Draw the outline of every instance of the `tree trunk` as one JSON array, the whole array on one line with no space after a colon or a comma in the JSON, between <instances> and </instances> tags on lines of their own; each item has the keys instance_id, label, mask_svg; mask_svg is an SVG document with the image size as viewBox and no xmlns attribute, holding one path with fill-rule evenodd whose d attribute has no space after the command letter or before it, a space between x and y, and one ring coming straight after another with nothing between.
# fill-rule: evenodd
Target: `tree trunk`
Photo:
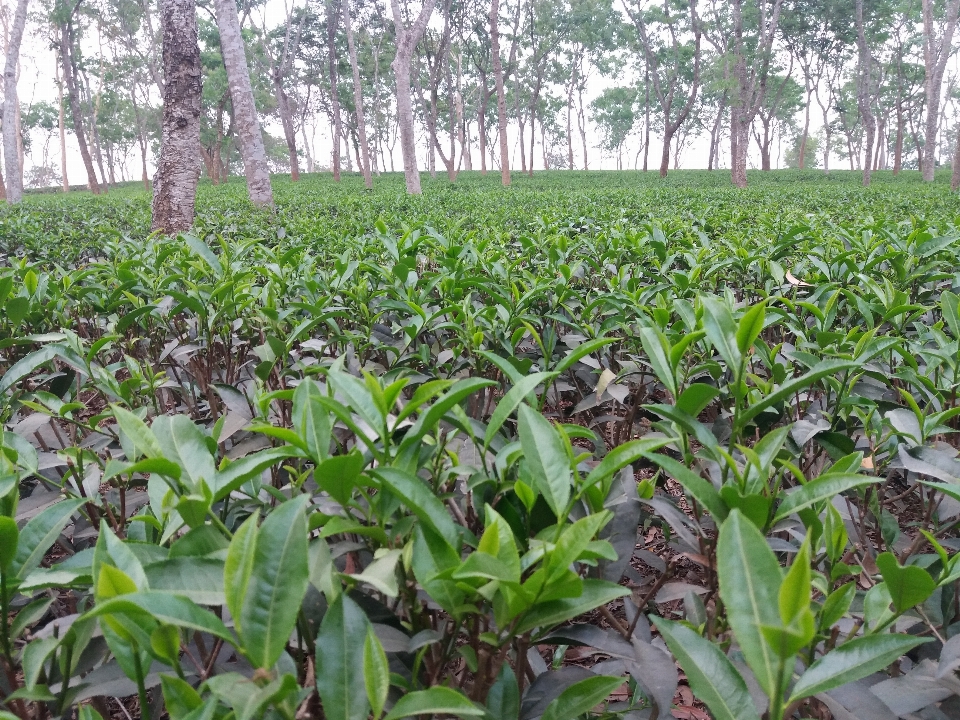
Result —
<instances>
[{"instance_id":1,"label":"tree trunk","mask_svg":"<svg viewBox=\"0 0 960 720\"><path fill-rule=\"evenodd\" d=\"M161 0L160 6L163 41L164 94L161 147L154 183L152 230L173 233L190 229L194 222L195 199L200 168L197 156L200 150L201 70L195 0Z\"/></svg>"},{"instance_id":2,"label":"tree trunk","mask_svg":"<svg viewBox=\"0 0 960 720\"><path fill-rule=\"evenodd\" d=\"M17 124L15 120L19 112L19 105L17 93L17 75L20 47L24 31L29 0L18 0L13 20L13 24L8 37L4 74L4 116L8 121L3 123L3 142L6 177L6 199L9 204L19 203L22 199L23 183L23 170L17 146L18 132Z\"/></svg>"},{"instance_id":3,"label":"tree trunk","mask_svg":"<svg viewBox=\"0 0 960 720\"><path fill-rule=\"evenodd\" d=\"M511 183L507 134L507 119L503 69L500 54L499 29L499 0L492 0L489 16L492 60L497 100L499 141L501 165L502 185L508 187Z\"/></svg>"},{"instance_id":4,"label":"tree trunk","mask_svg":"<svg viewBox=\"0 0 960 720\"><path fill-rule=\"evenodd\" d=\"M573 97L574 78L576 77L576 67L574 64L574 69L568 89L567 94L567 129L568 159L568 169L573 170L574 168L573 150L572 127Z\"/></svg>"},{"instance_id":5,"label":"tree trunk","mask_svg":"<svg viewBox=\"0 0 960 720\"><path fill-rule=\"evenodd\" d=\"M436 4L436 0L424 0L420 13L414 23L408 27L403 21L398 0L391 0L391 4L396 35L396 51L392 65L394 71L397 93L397 112L404 169L406 189L409 194L421 194L421 186L419 172L417 167L414 120L410 79L413 51L423 34L430 16Z\"/></svg>"},{"instance_id":6,"label":"tree trunk","mask_svg":"<svg viewBox=\"0 0 960 720\"><path fill-rule=\"evenodd\" d=\"M487 104L489 96L487 90L485 74L482 74L479 88L480 98L478 118L478 136L481 170L481 175L486 177L487 171L487 162L486 157L487 153L486 120L486 116Z\"/></svg>"},{"instance_id":7,"label":"tree trunk","mask_svg":"<svg viewBox=\"0 0 960 720\"><path fill-rule=\"evenodd\" d=\"M273 207L273 198L268 164L259 121L254 100L236 4L233 0L214 0L217 23L220 35L221 49L232 101L241 157L243 161L249 197L254 206Z\"/></svg>"},{"instance_id":8,"label":"tree trunk","mask_svg":"<svg viewBox=\"0 0 960 720\"><path fill-rule=\"evenodd\" d=\"M338 91L338 81L337 62L335 42L337 23L335 19L333 0L327 0L327 35L328 69L330 85L330 97L333 126L332 134L333 136L332 167L334 181L339 182L341 174L340 139L342 135L342 122Z\"/></svg>"},{"instance_id":9,"label":"tree trunk","mask_svg":"<svg viewBox=\"0 0 960 720\"><path fill-rule=\"evenodd\" d=\"M75 68L73 56L72 20L62 24L60 28L60 47L64 80L67 90L75 134L88 179L88 186L93 194L100 195L100 190L86 138L75 75Z\"/></svg>"},{"instance_id":10,"label":"tree trunk","mask_svg":"<svg viewBox=\"0 0 960 720\"><path fill-rule=\"evenodd\" d=\"M804 123L799 150L798 166L800 170L805 169L805 152L809 136L810 116L810 112L812 100L812 86L808 74L805 72L805 89L806 93Z\"/></svg>"},{"instance_id":11,"label":"tree trunk","mask_svg":"<svg viewBox=\"0 0 960 720\"><path fill-rule=\"evenodd\" d=\"M70 188L67 174L66 153L66 133L64 112L63 105L63 86L60 74L60 67L57 63L55 66L56 80L58 91L58 129L60 142L62 186L64 194L68 192Z\"/></svg>"},{"instance_id":12,"label":"tree trunk","mask_svg":"<svg viewBox=\"0 0 960 720\"><path fill-rule=\"evenodd\" d=\"M874 82L872 65L873 61L866 39L864 20L864 0L856 0L856 22L859 59L857 92L859 108L866 138L865 159L863 167L863 186L869 186L871 181L872 163L872 153L875 139L876 123L872 107L873 90Z\"/></svg>"},{"instance_id":13,"label":"tree trunk","mask_svg":"<svg viewBox=\"0 0 960 720\"><path fill-rule=\"evenodd\" d=\"M958 122L956 127L957 133L957 137L952 166L951 187L952 191L956 192L960 187L960 122Z\"/></svg>"},{"instance_id":14,"label":"tree trunk","mask_svg":"<svg viewBox=\"0 0 960 720\"><path fill-rule=\"evenodd\" d=\"M365 125L362 85L350 13L349 0L343 0L343 14L353 79L355 110L361 156L361 166L365 185L368 189L372 188L369 151Z\"/></svg>"},{"instance_id":15,"label":"tree trunk","mask_svg":"<svg viewBox=\"0 0 960 720\"><path fill-rule=\"evenodd\" d=\"M933 182L935 173L936 153L936 140L939 122L941 85L946 63L951 54L952 40L960 11L960 0L948 0L945 15L944 31L938 42L934 31L933 8L933 0L922 0L922 9L924 30L923 37L926 109L922 169L922 177L925 182Z\"/></svg>"},{"instance_id":16,"label":"tree trunk","mask_svg":"<svg viewBox=\"0 0 960 720\"><path fill-rule=\"evenodd\" d=\"M662 153L659 174L662 178L667 176L669 168L670 156L670 149L673 138L673 134L668 125L664 133Z\"/></svg>"}]
</instances>

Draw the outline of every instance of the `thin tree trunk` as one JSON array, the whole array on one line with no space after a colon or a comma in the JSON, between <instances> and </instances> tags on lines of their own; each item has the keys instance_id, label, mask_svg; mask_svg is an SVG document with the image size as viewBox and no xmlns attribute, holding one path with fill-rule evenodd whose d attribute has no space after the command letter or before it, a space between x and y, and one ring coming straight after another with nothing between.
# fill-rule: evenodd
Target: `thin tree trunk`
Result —
<instances>
[{"instance_id":1,"label":"thin tree trunk","mask_svg":"<svg viewBox=\"0 0 960 720\"><path fill-rule=\"evenodd\" d=\"M481 175L486 177L487 171L487 159L486 114L489 95L487 90L485 74L481 76L481 82L479 90L480 94L480 104L478 116L478 137L481 168Z\"/></svg>"},{"instance_id":2,"label":"thin tree trunk","mask_svg":"<svg viewBox=\"0 0 960 720\"><path fill-rule=\"evenodd\" d=\"M200 150L201 84L201 71L195 0L161 0L160 7L163 41L164 95L161 148L154 185L152 229L170 233L187 230L193 225L196 191L200 169L197 156Z\"/></svg>"},{"instance_id":3,"label":"thin tree trunk","mask_svg":"<svg viewBox=\"0 0 960 720\"><path fill-rule=\"evenodd\" d=\"M23 170L17 143L19 133L16 120L19 113L19 105L17 93L17 81L20 47L24 31L29 0L18 0L7 43L4 73L4 117L8 121L3 123L3 142L6 177L6 199L9 204L19 203L22 199L23 185L22 174Z\"/></svg>"},{"instance_id":4,"label":"thin tree trunk","mask_svg":"<svg viewBox=\"0 0 960 720\"><path fill-rule=\"evenodd\" d=\"M59 62L55 65L56 80L58 91L58 131L59 135L61 156L60 155L61 166L62 184L63 192L67 193L70 189L67 172L66 153L66 133L64 112L63 105L63 84L61 79Z\"/></svg>"},{"instance_id":5,"label":"thin tree trunk","mask_svg":"<svg viewBox=\"0 0 960 720\"><path fill-rule=\"evenodd\" d=\"M218 28L220 34L221 50L226 71L234 112L234 117L250 200L256 206L273 207L273 198L268 164L259 121L256 110L236 4L234 0L214 0Z\"/></svg>"},{"instance_id":6,"label":"thin tree trunk","mask_svg":"<svg viewBox=\"0 0 960 720\"><path fill-rule=\"evenodd\" d=\"M62 24L60 28L60 47L63 66L64 80L67 90L75 134L88 179L88 186L93 194L100 195L100 187L97 179L89 149L87 144L75 75L75 68L73 56L72 20Z\"/></svg>"},{"instance_id":7,"label":"thin tree trunk","mask_svg":"<svg viewBox=\"0 0 960 720\"><path fill-rule=\"evenodd\" d=\"M339 183L341 174L340 140L342 135L342 122L338 91L338 83L337 60L335 42L337 24L335 18L333 0L327 0L327 35L328 69L330 84L330 96L333 125L333 139L332 162L333 180Z\"/></svg>"},{"instance_id":8,"label":"thin tree trunk","mask_svg":"<svg viewBox=\"0 0 960 720\"><path fill-rule=\"evenodd\" d=\"M499 141L501 164L502 186L509 186L511 182L507 133L507 122L503 67L500 55L499 28L499 0L492 0L489 16L492 60L497 100Z\"/></svg>"},{"instance_id":9,"label":"thin tree trunk","mask_svg":"<svg viewBox=\"0 0 960 720\"><path fill-rule=\"evenodd\" d=\"M421 194L421 187L419 171L417 167L414 120L411 87L411 70L413 51L423 34L437 0L425 0L416 21L409 28L403 21L398 0L391 0L391 5L396 35L396 51L392 65L394 71L397 93L397 112L407 194Z\"/></svg>"},{"instance_id":10,"label":"thin tree trunk","mask_svg":"<svg viewBox=\"0 0 960 720\"><path fill-rule=\"evenodd\" d=\"M957 137L952 166L951 187L952 191L956 192L960 187L960 122L958 122L956 127Z\"/></svg>"},{"instance_id":11,"label":"thin tree trunk","mask_svg":"<svg viewBox=\"0 0 960 720\"><path fill-rule=\"evenodd\" d=\"M799 150L798 166L800 170L805 169L805 152L809 136L810 116L810 112L812 100L812 86L810 82L809 75L805 72L804 76L806 97L805 101L804 116L804 123Z\"/></svg>"},{"instance_id":12,"label":"thin tree trunk","mask_svg":"<svg viewBox=\"0 0 960 720\"><path fill-rule=\"evenodd\" d=\"M922 9L924 30L923 36L926 108L922 170L923 181L928 182L934 181L936 157L936 140L939 123L941 87L946 64L951 54L950 49L960 10L960 0L949 0L946 4L944 29L942 37L936 38L933 16L933 0L922 0Z\"/></svg>"},{"instance_id":13,"label":"thin tree trunk","mask_svg":"<svg viewBox=\"0 0 960 720\"><path fill-rule=\"evenodd\" d=\"M353 79L355 110L361 156L360 159L365 186L369 189L373 187L371 174L369 151L366 133L363 100L362 84L350 13L349 0L343 0L342 7Z\"/></svg>"},{"instance_id":14,"label":"thin tree trunk","mask_svg":"<svg viewBox=\"0 0 960 720\"><path fill-rule=\"evenodd\" d=\"M859 53L858 82L857 91L859 108L866 138L865 159L863 166L863 186L869 186L871 181L872 163L872 154L876 130L876 121L872 110L873 82L872 58L866 40L864 20L864 0L856 0L856 18L857 38Z\"/></svg>"}]
</instances>

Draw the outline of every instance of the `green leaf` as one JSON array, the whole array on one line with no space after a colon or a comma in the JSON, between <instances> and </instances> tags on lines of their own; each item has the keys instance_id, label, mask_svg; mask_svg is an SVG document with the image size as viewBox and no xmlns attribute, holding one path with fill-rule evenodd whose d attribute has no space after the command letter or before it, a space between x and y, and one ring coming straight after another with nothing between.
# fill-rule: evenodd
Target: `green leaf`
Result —
<instances>
[{"instance_id":1,"label":"green leaf","mask_svg":"<svg viewBox=\"0 0 960 720\"><path fill-rule=\"evenodd\" d=\"M775 523L793 513L823 501L831 499L842 493L852 489L880 482L879 477L857 474L825 474L811 481L790 493L778 508L774 518Z\"/></svg>"},{"instance_id":2,"label":"green leaf","mask_svg":"<svg viewBox=\"0 0 960 720\"><path fill-rule=\"evenodd\" d=\"M645 456L657 464L672 478L681 484L688 495L698 502L701 506L709 512L718 523L726 519L728 512L727 506L714 486L709 481L704 479L681 463L665 455L652 453Z\"/></svg>"},{"instance_id":3,"label":"green leaf","mask_svg":"<svg viewBox=\"0 0 960 720\"><path fill-rule=\"evenodd\" d=\"M169 715L171 720L181 720L191 712L202 706L203 702L201 697L193 687L183 679L161 674L160 679L165 708Z\"/></svg>"},{"instance_id":4,"label":"green leaf","mask_svg":"<svg viewBox=\"0 0 960 720\"><path fill-rule=\"evenodd\" d=\"M615 690L626 682L623 677L614 677L599 675L575 683L562 691L560 695L549 704L542 716L542 720L572 720L589 711L602 702Z\"/></svg>"},{"instance_id":5,"label":"green leaf","mask_svg":"<svg viewBox=\"0 0 960 720\"><path fill-rule=\"evenodd\" d=\"M572 352L567 355L555 366L554 370L560 373L564 372L585 356L595 352L607 345L617 341L619 338L611 337L605 337L588 341L576 347Z\"/></svg>"},{"instance_id":6,"label":"green leaf","mask_svg":"<svg viewBox=\"0 0 960 720\"><path fill-rule=\"evenodd\" d=\"M217 469L211 449L207 442L207 437L201 428L194 424L187 415L180 414L172 416L162 415L155 418L151 427L165 458L177 463L181 468L183 478L189 479L193 487L197 487L201 478L206 481L211 490L215 490L214 483L217 473Z\"/></svg>"},{"instance_id":7,"label":"green leaf","mask_svg":"<svg viewBox=\"0 0 960 720\"><path fill-rule=\"evenodd\" d=\"M449 544L454 547L459 547L459 538L460 532L443 503L419 477L397 468L385 467L376 470L371 473L392 492L422 521L441 536Z\"/></svg>"},{"instance_id":8,"label":"green leaf","mask_svg":"<svg viewBox=\"0 0 960 720\"><path fill-rule=\"evenodd\" d=\"M361 608L345 594L341 593L329 608L323 618L317 638L316 679L317 690L323 704L325 716L330 720L367 720L372 705L369 700L365 661L365 639L372 630L369 621ZM381 697L381 689L377 687L377 698Z\"/></svg>"},{"instance_id":9,"label":"green leaf","mask_svg":"<svg viewBox=\"0 0 960 720\"><path fill-rule=\"evenodd\" d=\"M224 566L224 588L226 604L233 618L237 632L242 634L241 615L243 603L247 593L253 566L257 540L259 533L259 515L255 513L249 516L234 534L230 542Z\"/></svg>"},{"instance_id":10,"label":"green leaf","mask_svg":"<svg viewBox=\"0 0 960 720\"><path fill-rule=\"evenodd\" d=\"M930 574L921 567L913 566L901 566L895 556L889 552L885 552L876 557L876 564L880 571L891 597L892 602L897 612L902 613L909 609L926 601L936 589L937 583Z\"/></svg>"},{"instance_id":11,"label":"green leaf","mask_svg":"<svg viewBox=\"0 0 960 720\"><path fill-rule=\"evenodd\" d=\"M329 457L317 464L314 471L314 478L320 488L325 491L339 503L344 506L348 505L357 480L365 465L363 454L355 450L347 454Z\"/></svg>"},{"instance_id":12,"label":"green leaf","mask_svg":"<svg viewBox=\"0 0 960 720\"><path fill-rule=\"evenodd\" d=\"M283 460L301 455L298 449L289 445L267 448L258 452L252 453L232 462L224 469L216 473L212 481L208 481L208 485L213 494L214 501L220 501L242 485Z\"/></svg>"},{"instance_id":13,"label":"green leaf","mask_svg":"<svg viewBox=\"0 0 960 720\"><path fill-rule=\"evenodd\" d=\"M538 386L560 374L556 372L538 372L522 378L508 391L498 403L488 423L484 441L484 448L488 447L504 423L530 393Z\"/></svg>"},{"instance_id":14,"label":"green leaf","mask_svg":"<svg viewBox=\"0 0 960 720\"><path fill-rule=\"evenodd\" d=\"M17 550L10 568L10 573L22 580L38 565L69 522L73 513L84 504L84 499L72 499L59 502L43 510L26 524L20 532Z\"/></svg>"},{"instance_id":15,"label":"green leaf","mask_svg":"<svg viewBox=\"0 0 960 720\"><path fill-rule=\"evenodd\" d=\"M370 625L367 629L363 652L363 670L364 682L368 698L375 720L383 714L384 707L387 700L390 684L390 672L387 658L381 643Z\"/></svg>"},{"instance_id":16,"label":"green leaf","mask_svg":"<svg viewBox=\"0 0 960 720\"><path fill-rule=\"evenodd\" d=\"M484 388L496 385L496 381L477 378L469 378L456 383L424 412L420 414L415 424L405 434L400 447L401 454L412 446L420 442L425 434L434 430L444 415L470 395Z\"/></svg>"},{"instance_id":17,"label":"green leaf","mask_svg":"<svg viewBox=\"0 0 960 720\"><path fill-rule=\"evenodd\" d=\"M811 370L797 378L786 381L771 393L766 395L762 400L742 410L738 418L741 426L769 408L789 398L793 397L799 392L810 387L823 378L859 367L859 363L855 361L832 359L827 359L819 362Z\"/></svg>"},{"instance_id":18,"label":"green leaf","mask_svg":"<svg viewBox=\"0 0 960 720\"><path fill-rule=\"evenodd\" d=\"M525 614L513 632L518 635L537 628L547 629L583 614L631 593L628 589L613 583L592 579L584 579L581 593L577 597L554 600L538 604Z\"/></svg>"},{"instance_id":19,"label":"green leaf","mask_svg":"<svg viewBox=\"0 0 960 720\"><path fill-rule=\"evenodd\" d=\"M704 308L703 327L709 340L713 345L726 364L729 371L735 373L739 373L742 359L742 355L737 343L738 332L730 309L726 301L715 296L709 295L704 295L700 298Z\"/></svg>"},{"instance_id":20,"label":"green leaf","mask_svg":"<svg viewBox=\"0 0 960 720\"><path fill-rule=\"evenodd\" d=\"M669 341L661 330L648 322L642 322L639 328L638 335L649 364L657 378L664 386L670 394L671 398L676 398L677 390L674 369L669 356L670 350Z\"/></svg>"},{"instance_id":21,"label":"green leaf","mask_svg":"<svg viewBox=\"0 0 960 720\"><path fill-rule=\"evenodd\" d=\"M518 720L520 709L520 695L516 677L508 662L503 664L495 681L488 691L486 705L489 716L498 720Z\"/></svg>"},{"instance_id":22,"label":"green leaf","mask_svg":"<svg viewBox=\"0 0 960 720\"><path fill-rule=\"evenodd\" d=\"M59 356L63 348L57 344L46 345L22 358L9 368L0 378L0 394L4 393L15 385L21 380L35 371L41 366Z\"/></svg>"},{"instance_id":23,"label":"green leaf","mask_svg":"<svg viewBox=\"0 0 960 720\"><path fill-rule=\"evenodd\" d=\"M307 589L309 573L307 523L304 511L310 497L299 495L276 508L269 514L260 527L246 593L241 606L238 628L245 654L255 667L270 668L275 664L286 646L296 623L298 614Z\"/></svg>"},{"instance_id":24,"label":"green leaf","mask_svg":"<svg viewBox=\"0 0 960 720\"><path fill-rule=\"evenodd\" d=\"M780 616L783 624L788 625L798 619L803 612L809 609L811 598L810 544L808 535L801 547L782 582L779 592L779 606Z\"/></svg>"},{"instance_id":25,"label":"green leaf","mask_svg":"<svg viewBox=\"0 0 960 720\"><path fill-rule=\"evenodd\" d=\"M319 463L329 455L332 425L330 419L330 414L320 400L324 395L318 384L309 378L302 381L294 391L292 420L294 428L305 443L314 462Z\"/></svg>"},{"instance_id":26,"label":"green leaf","mask_svg":"<svg viewBox=\"0 0 960 720\"><path fill-rule=\"evenodd\" d=\"M682 668L695 695L706 704L715 720L760 720L743 678L719 647L684 625L668 621L651 615L651 620Z\"/></svg>"},{"instance_id":27,"label":"green leaf","mask_svg":"<svg viewBox=\"0 0 960 720\"><path fill-rule=\"evenodd\" d=\"M412 692L402 697L394 706L384 720L394 720L419 715L453 715L459 717L482 717L486 714L486 710L476 705L461 693L445 686L436 686L425 690Z\"/></svg>"},{"instance_id":28,"label":"green leaf","mask_svg":"<svg viewBox=\"0 0 960 720\"><path fill-rule=\"evenodd\" d=\"M192 556L177 556L146 565L143 569L151 590L167 592L185 597L200 605L217 606L225 604L224 579L224 562L216 559Z\"/></svg>"},{"instance_id":29,"label":"green leaf","mask_svg":"<svg viewBox=\"0 0 960 720\"><path fill-rule=\"evenodd\" d=\"M564 442L555 427L536 410L526 405L521 405L518 412L520 442L528 468L533 476L536 486L557 518L564 519L571 492L572 476L569 459Z\"/></svg>"},{"instance_id":30,"label":"green leaf","mask_svg":"<svg viewBox=\"0 0 960 720\"><path fill-rule=\"evenodd\" d=\"M738 510L732 510L720 529L717 545L717 568L721 597L726 607L728 620L748 664L753 671L761 687L769 697L778 692L778 674L779 658L763 637L761 627L766 626L779 627L778 594L782 579L780 565L761 532Z\"/></svg>"},{"instance_id":31,"label":"green leaf","mask_svg":"<svg viewBox=\"0 0 960 720\"><path fill-rule=\"evenodd\" d=\"M181 234L180 237L192 252L204 260L218 277L224 273L220 261L207 244L195 236L188 234Z\"/></svg>"},{"instance_id":32,"label":"green leaf","mask_svg":"<svg viewBox=\"0 0 960 720\"><path fill-rule=\"evenodd\" d=\"M139 613L145 612L152 616L159 622L202 632L206 632L223 639L231 644L235 644L235 640L221 620L208 610L200 607L186 598L168 593L150 591L146 592L122 594L99 603L80 618L84 619L119 613L129 613L135 616ZM116 570L105 565L101 570Z\"/></svg>"},{"instance_id":33,"label":"green leaf","mask_svg":"<svg viewBox=\"0 0 960 720\"><path fill-rule=\"evenodd\" d=\"M801 699L836 688L863 678L887 666L912 649L924 643L929 642L930 638L918 638L905 635L879 634L855 638L846 642L823 656L811 665L797 682L793 689L789 704Z\"/></svg>"},{"instance_id":34,"label":"green leaf","mask_svg":"<svg viewBox=\"0 0 960 720\"><path fill-rule=\"evenodd\" d=\"M643 438L629 441L611 450L595 468L584 478L583 487L589 487L608 479L621 469L637 461L643 457L651 457L654 451L670 442L669 438Z\"/></svg>"},{"instance_id":35,"label":"green leaf","mask_svg":"<svg viewBox=\"0 0 960 720\"><path fill-rule=\"evenodd\" d=\"M703 410L720 394L720 390L713 386L702 383L692 383L681 393L676 402L676 407L692 417L698 417Z\"/></svg>"},{"instance_id":36,"label":"green leaf","mask_svg":"<svg viewBox=\"0 0 960 720\"><path fill-rule=\"evenodd\" d=\"M30 307L30 302L29 298L21 296L17 296L8 299L4 304L4 311L9 321L13 327L18 326L26 316Z\"/></svg>"},{"instance_id":37,"label":"green leaf","mask_svg":"<svg viewBox=\"0 0 960 720\"><path fill-rule=\"evenodd\" d=\"M151 458L163 458L163 451L153 431L135 414L118 405L114 404L111 409L120 429L134 445L135 450L141 455ZM129 460L136 460L132 456Z\"/></svg>"},{"instance_id":38,"label":"green leaf","mask_svg":"<svg viewBox=\"0 0 960 720\"><path fill-rule=\"evenodd\" d=\"M736 339L738 347L741 353L746 355L764 327L765 315L765 301L759 304L755 305L744 312L740 320L736 333Z\"/></svg>"},{"instance_id":39,"label":"green leaf","mask_svg":"<svg viewBox=\"0 0 960 720\"><path fill-rule=\"evenodd\" d=\"M0 573L6 574L15 558L18 545L19 535L19 530L16 522L13 518L6 516L0 516Z\"/></svg>"}]
</instances>

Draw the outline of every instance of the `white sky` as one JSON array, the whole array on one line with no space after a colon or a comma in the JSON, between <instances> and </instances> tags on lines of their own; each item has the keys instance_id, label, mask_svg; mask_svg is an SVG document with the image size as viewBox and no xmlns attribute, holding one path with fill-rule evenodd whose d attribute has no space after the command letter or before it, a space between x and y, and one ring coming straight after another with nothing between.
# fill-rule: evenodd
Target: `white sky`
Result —
<instances>
[{"instance_id":1,"label":"white sky","mask_svg":"<svg viewBox=\"0 0 960 720\"><path fill-rule=\"evenodd\" d=\"M57 92L54 76L55 55L48 40L39 35L40 27L30 20L21 51L20 99L25 106L38 101L56 102ZM35 132L31 151L25 161L26 170L42 162L45 148L49 164L59 168L60 160L59 139L55 134L46 144L40 134ZM680 168L706 168L708 158L709 136L705 134L694 139L681 155ZM326 116L315 117L316 130L314 137L317 166L330 166L330 136ZM616 167L616 158L602 155L596 146L600 141L600 135L589 120L589 110L587 138L590 169L612 169ZM67 116L67 169L71 184L82 184L85 180L85 174L73 134L69 130L71 122ZM632 81L630 77L604 78L593 70L585 99L587 103L609 86ZM624 148L624 169L631 169L642 139L639 126ZM126 177L134 179L140 178L139 150L135 146L126 160ZM648 165L653 171L659 167L662 146L659 136L652 134ZM775 167L780 167L789 141L779 139L774 143L773 162ZM512 155L512 167L520 167L516 127L510 126L510 144ZM426 141L424 128L418 128L418 148L421 155L421 170L426 170ZM582 152L579 135L574 122L574 156L578 168L582 163ZM471 130L474 167L480 168L475 122ZM720 146L720 167L728 167L728 141L724 139ZM283 137L279 122L269 119L265 127L275 137ZM811 135L819 129L819 109L814 103L811 122ZM759 150L751 140L750 165L759 167ZM537 147L534 154L535 168L542 167L538 130ZM832 156L831 168L849 167L848 163ZM398 142L394 148L394 164L399 169L401 165ZM0 4L12 5L12 0L0 0ZM281 0L271 0L279 9ZM438 172L443 168L438 157ZM302 135L298 133L298 143L302 142ZM802 114L798 114L798 123L802 121ZM528 130L526 144L530 143ZM560 123L565 126L565 116Z\"/></svg>"}]
</instances>

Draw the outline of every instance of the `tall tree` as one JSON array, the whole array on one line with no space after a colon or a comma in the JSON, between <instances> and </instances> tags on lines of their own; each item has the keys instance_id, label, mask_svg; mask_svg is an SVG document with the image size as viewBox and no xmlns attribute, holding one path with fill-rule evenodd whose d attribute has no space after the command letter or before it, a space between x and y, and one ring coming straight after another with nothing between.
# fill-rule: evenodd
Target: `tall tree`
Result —
<instances>
[{"instance_id":1,"label":"tall tree","mask_svg":"<svg viewBox=\"0 0 960 720\"><path fill-rule=\"evenodd\" d=\"M292 5L287 11L283 31L283 39L278 52L271 46L265 24L267 15L264 12L264 25L261 30L262 46L267 62L267 69L274 92L288 153L290 167L291 181L295 182L299 180L299 163L297 150L296 133L290 99L284 84L291 73L303 26L309 16L307 7L300 15L299 21L295 24Z\"/></svg>"},{"instance_id":2,"label":"tall tree","mask_svg":"<svg viewBox=\"0 0 960 720\"><path fill-rule=\"evenodd\" d=\"M855 13L855 23L857 34L858 59L857 68L857 103L865 136L865 160L863 164L863 186L869 186L871 182L872 161L877 125L873 107L880 90L879 65L868 42L868 25L869 19L865 17L864 0L856 0Z\"/></svg>"},{"instance_id":3,"label":"tall tree","mask_svg":"<svg viewBox=\"0 0 960 720\"><path fill-rule=\"evenodd\" d=\"M20 160L20 154L17 144L18 129L16 120L19 114L19 104L17 92L17 84L20 46L24 32L29 0L18 0L11 29L8 37L4 73L4 106L3 115L6 120L3 124L3 142L6 179L6 199L9 204L19 203L22 199L23 169Z\"/></svg>"},{"instance_id":4,"label":"tall tree","mask_svg":"<svg viewBox=\"0 0 960 720\"><path fill-rule=\"evenodd\" d=\"M390 0L395 28L396 44L396 51L392 65L396 84L397 110L406 189L409 194L421 194L420 176L417 164L413 107L412 102L411 79L412 63L414 50L424 33L437 0L425 0L415 20L411 24L405 21L402 14L399 0Z\"/></svg>"},{"instance_id":5,"label":"tall tree","mask_svg":"<svg viewBox=\"0 0 960 720\"><path fill-rule=\"evenodd\" d=\"M925 73L925 87L926 107L922 169L923 181L930 182L934 181L936 150L936 141L939 125L941 88L947 61L951 54L952 42L960 11L960 0L947 0L942 23L937 23L935 17L934 0L922 0L923 28L923 46ZM937 25L941 25L938 31Z\"/></svg>"},{"instance_id":6,"label":"tall tree","mask_svg":"<svg viewBox=\"0 0 960 720\"><path fill-rule=\"evenodd\" d=\"M229 85L235 121L250 200L256 205L266 207L274 204L264 143L255 105L238 13L235 0L215 0L216 18L220 36L221 51Z\"/></svg>"},{"instance_id":7,"label":"tall tree","mask_svg":"<svg viewBox=\"0 0 960 720\"><path fill-rule=\"evenodd\" d=\"M746 171L750 128L767 91L767 83L773 55L773 44L777 31L783 0L730 0L723 2L711 0L711 16L712 32L707 36L727 64L732 86L730 101L731 178L734 185L741 188L747 185Z\"/></svg>"},{"instance_id":8,"label":"tall tree","mask_svg":"<svg viewBox=\"0 0 960 720\"><path fill-rule=\"evenodd\" d=\"M61 4L57 8L59 31L60 58L63 70L63 81L66 88L73 124L73 128L83 163L87 174L88 186L93 194L99 194L101 190L93 165L93 161L87 141L84 118L81 108L77 76L77 67L75 55L74 14L79 7L79 2L71 8Z\"/></svg>"},{"instance_id":9,"label":"tall tree","mask_svg":"<svg viewBox=\"0 0 960 720\"><path fill-rule=\"evenodd\" d=\"M361 156L361 165L365 186L372 189L372 183L369 148L367 138L363 99L363 89L350 11L349 0L343 0L342 4L344 25L345 25L354 89L354 101L357 127Z\"/></svg>"},{"instance_id":10,"label":"tall tree","mask_svg":"<svg viewBox=\"0 0 960 720\"><path fill-rule=\"evenodd\" d=\"M700 85L701 53L701 27L697 13L697 0L664 0L662 4L646 8L642 2L629 3L625 0L624 5L639 35L655 93L663 114L663 146L660 170L660 177L666 177L669 166L671 144L674 136L687 119L696 101ZM687 35L693 35L693 43L682 39Z\"/></svg>"},{"instance_id":11,"label":"tall tree","mask_svg":"<svg viewBox=\"0 0 960 720\"><path fill-rule=\"evenodd\" d=\"M489 15L491 51L497 103L498 131L502 182L503 186L509 186L511 182L507 133L507 122L506 99L504 83L504 73L500 49L499 15L500 9L500 0L492 0Z\"/></svg>"},{"instance_id":12,"label":"tall tree","mask_svg":"<svg viewBox=\"0 0 960 720\"><path fill-rule=\"evenodd\" d=\"M154 183L152 229L170 233L187 230L193 225L196 191L200 170L201 66L195 0L161 0L160 8L162 29L162 55L164 82L161 147Z\"/></svg>"}]
</instances>

